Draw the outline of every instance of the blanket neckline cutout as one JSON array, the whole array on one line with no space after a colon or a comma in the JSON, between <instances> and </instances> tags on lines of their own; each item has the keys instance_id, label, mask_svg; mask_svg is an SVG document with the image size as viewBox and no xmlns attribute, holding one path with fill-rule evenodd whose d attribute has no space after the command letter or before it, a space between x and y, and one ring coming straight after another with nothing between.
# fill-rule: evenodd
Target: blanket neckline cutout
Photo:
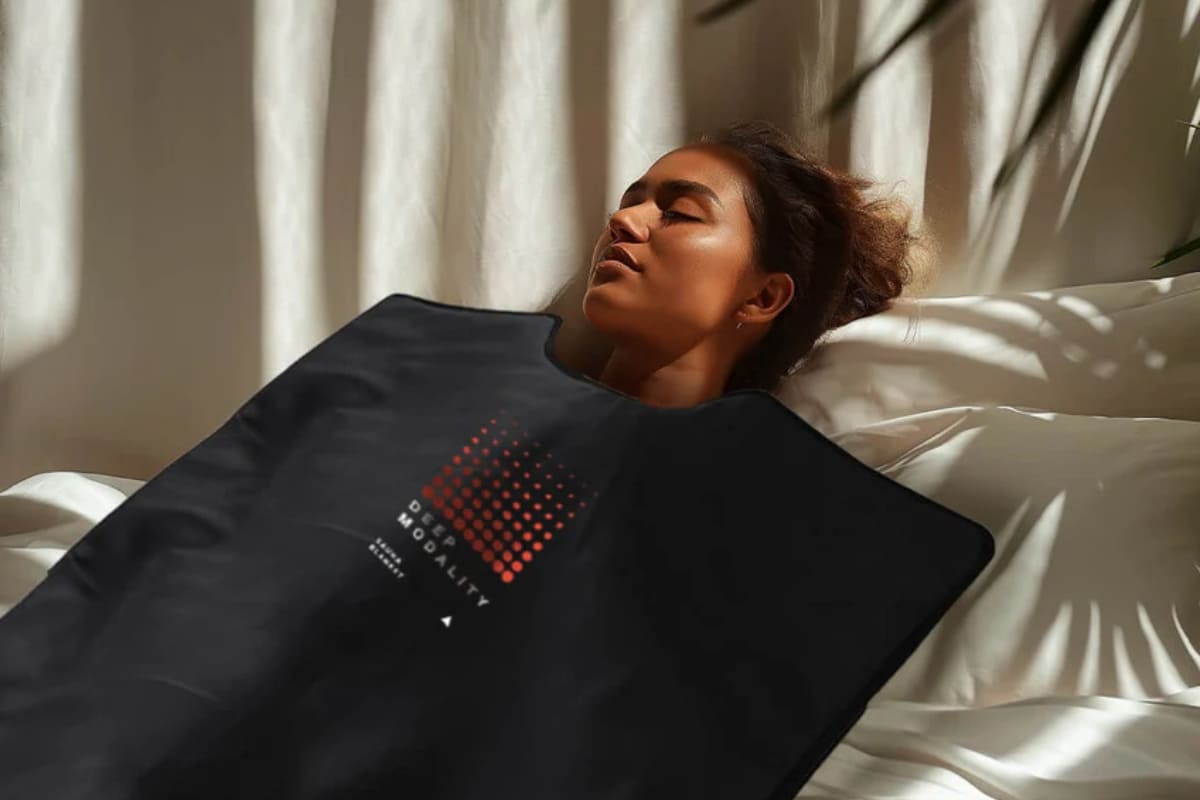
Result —
<instances>
[{"instance_id":1,"label":"blanket neckline cutout","mask_svg":"<svg viewBox=\"0 0 1200 800\"><path fill-rule=\"evenodd\" d=\"M548 363L569 380L598 392L611 396L644 413L667 415L684 415L699 412L725 404L737 403L739 396L760 397L779 412L808 424L770 392L760 389L750 388L731 391L689 407L665 407L648 404L637 398L614 389L563 363L555 356L554 345L559 331L564 323L561 315L546 311L528 311L468 306L439 301L403 292L395 292L388 296L409 299L432 306L454 311L481 312L531 318L538 317L551 320L553 324L544 343L543 353Z\"/></svg>"}]
</instances>

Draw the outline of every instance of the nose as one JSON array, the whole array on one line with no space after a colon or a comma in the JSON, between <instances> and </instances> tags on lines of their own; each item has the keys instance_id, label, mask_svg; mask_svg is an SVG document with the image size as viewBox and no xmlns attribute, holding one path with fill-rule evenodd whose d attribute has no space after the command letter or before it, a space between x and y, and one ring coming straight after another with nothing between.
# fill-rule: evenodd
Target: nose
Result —
<instances>
[{"instance_id":1,"label":"nose","mask_svg":"<svg viewBox=\"0 0 1200 800\"><path fill-rule=\"evenodd\" d=\"M636 238L636 233L632 227L626 213L626 209L619 209L608 216L607 225L609 236L614 241L621 241L625 239Z\"/></svg>"}]
</instances>

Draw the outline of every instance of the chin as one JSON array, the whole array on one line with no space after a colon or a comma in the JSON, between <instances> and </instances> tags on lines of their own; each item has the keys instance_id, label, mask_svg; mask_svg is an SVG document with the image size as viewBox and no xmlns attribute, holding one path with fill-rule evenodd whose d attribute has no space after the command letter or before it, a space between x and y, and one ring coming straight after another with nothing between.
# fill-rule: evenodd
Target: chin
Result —
<instances>
[{"instance_id":1,"label":"chin","mask_svg":"<svg viewBox=\"0 0 1200 800\"><path fill-rule=\"evenodd\" d=\"M640 315L635 307L624 301L623 292L608 291L608 283L589 286L582 300L582 311L589 324L597 331L613 339L619 339L637 328L636 321Z\"/></svg>"}]
</instances>

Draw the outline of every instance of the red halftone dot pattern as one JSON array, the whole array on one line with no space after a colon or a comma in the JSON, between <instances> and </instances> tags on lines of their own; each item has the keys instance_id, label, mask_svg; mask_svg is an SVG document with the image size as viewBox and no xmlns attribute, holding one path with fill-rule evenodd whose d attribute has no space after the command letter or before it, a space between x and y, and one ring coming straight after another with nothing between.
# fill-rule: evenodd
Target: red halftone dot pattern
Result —
<instances>
[{"instance_id":1,"label":"red halftone dot pattern","mask_svg":"<svg viewBox=\"0 0 1200 800\"><path fill-rule=\"evenodd\" d=\"M514 580L553 537L548 528L563 533L564 523L589 505L584 496L598 497L599 493L563 465L534 438L522 422L504 409L468 435L465 442L421 489L421 495L437 508L480 556L506 584Z\"/></svg>"}]
</instances>

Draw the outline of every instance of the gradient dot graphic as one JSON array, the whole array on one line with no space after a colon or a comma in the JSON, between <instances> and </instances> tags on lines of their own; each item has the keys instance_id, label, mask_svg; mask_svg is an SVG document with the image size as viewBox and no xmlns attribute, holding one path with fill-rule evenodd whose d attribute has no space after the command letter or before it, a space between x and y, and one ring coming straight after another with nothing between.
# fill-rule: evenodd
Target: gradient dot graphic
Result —
<instances>
[{"instance_id":1,"label":"gradient dot graphic","mask_svg":"<svg viewBox=\"0 0 1200 800\"><path fill-rule=\"evenodd\" d=\"M503 409L466 437L464 442L421 490L421 494L461 533L468 544L504 583L511 583L520 574L532 568L537 556L553 545L554 533L562 534L577 513L588 508L587 496L596 499L600 493L560 462L533 437L522 421Z\"/></svg>"}]
</instances>

